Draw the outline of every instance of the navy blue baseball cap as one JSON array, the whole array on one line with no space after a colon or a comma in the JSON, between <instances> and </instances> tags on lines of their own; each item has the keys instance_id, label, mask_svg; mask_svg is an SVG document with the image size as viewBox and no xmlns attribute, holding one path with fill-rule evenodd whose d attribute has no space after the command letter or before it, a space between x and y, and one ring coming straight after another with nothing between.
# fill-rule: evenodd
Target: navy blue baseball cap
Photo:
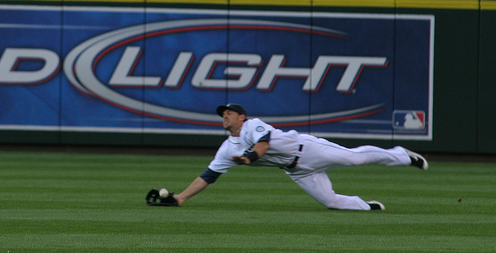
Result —
<instances>
[{"instance_id":1,"label":"navy blue baseball cap","mask_svg":"<svg viewBox=\"0 0 496 253\"><path fill-rule=\"evenodd\" d=\"M223 117L223 115L224 111L228 109L236 112L240 114L242 114L246 115L246 111L245 110L241 105L232 103L230 103L226 105L222 105L217 107L216 111L219 116Z\"/></svg>"}]
</instances>

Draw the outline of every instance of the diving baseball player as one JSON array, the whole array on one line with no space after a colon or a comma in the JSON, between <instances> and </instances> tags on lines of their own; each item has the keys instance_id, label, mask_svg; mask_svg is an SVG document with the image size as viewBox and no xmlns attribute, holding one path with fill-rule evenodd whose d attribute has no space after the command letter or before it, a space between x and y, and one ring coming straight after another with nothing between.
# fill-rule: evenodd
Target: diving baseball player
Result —
<instances>
[{"instance_id":1,"label":"diving baseball player","mask_svg":"<svg viewBox=\"0 0 496 253\"><path fill-rule=\"evenodd\" d=\"M230 136L222 144L207 169L197 178L182 193L160 197L157 190L152 189L146 197L148 205L179 206L214 182L231 167L239 165L278 167L284 170L288 176L312 197L329 209L366 210L385 210L383 203L375 201L366 202L357 196L348 196L334 193L332 184L325 171L337 167L367 164L400 165L412 165L424 170L428 170L428 163L422 156L399 146L389 149L384 149L373 146L362 146L355 148L346 148L329 141L306 134L300 134L293 130L286 132L279 130L257 118L248 119L245 109L237 104L228 104L217 107L217 114L223 118L223 127L230 132Z\"/></svg>"}]
</instances>

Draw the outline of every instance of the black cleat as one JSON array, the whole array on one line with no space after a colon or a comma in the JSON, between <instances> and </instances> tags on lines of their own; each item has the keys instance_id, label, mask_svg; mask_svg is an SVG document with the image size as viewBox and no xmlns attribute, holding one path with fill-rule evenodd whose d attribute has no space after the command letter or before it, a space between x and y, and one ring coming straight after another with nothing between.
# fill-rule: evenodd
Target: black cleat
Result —
<instances>
[{"instance_id":1,"label":"black cleat","mask_svg":"<svg viewBox=\"0 0 496 253\"><path fill-rule=\"evenodd\" d=\"M385 210L385 206L381 203L377 201L374 200L366 202L370 206L371 210Z\"/></svg>"},{"instance_id":2,"label":"black cleat","mask_svg":"<svg viewBox=\"0 0 496 253\"><path fill-rule=\"evenodd\" d=\"M428 165L427 161L424 157L419 154L404 148L411 160L411 166L414 166L419 168L422 170L426 170L428 169Z\"/></svg>"}]
</instances>

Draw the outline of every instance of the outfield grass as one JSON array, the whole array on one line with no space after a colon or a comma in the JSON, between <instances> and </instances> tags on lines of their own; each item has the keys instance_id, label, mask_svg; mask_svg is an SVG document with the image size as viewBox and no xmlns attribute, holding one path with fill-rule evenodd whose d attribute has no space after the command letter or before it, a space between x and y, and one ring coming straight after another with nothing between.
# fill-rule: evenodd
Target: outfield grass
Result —
<instances>
[{"instance_id":1,"label":"outfield grass","mask_svg":"<svg viewBox=\"0 0 496 253\"><path fill-rule=\"evenodd\" d=\"M190 156L104 155L13 152L0 152L0 253L35 252L382 252L496 252L496 164L458 163L431 162L431 170L423 171L410 167L365 166L335 169L328 172L337 193L360 196L366 200L377 199L386 205L386 211L338 211L328 210L309 197L279 169L238 167L233 169L205 191L188 202L182 207L147 207L144 198L149 189L165 187L172 191L181 191L206 168L211 158Z\"/></svg>"}]
</instances>

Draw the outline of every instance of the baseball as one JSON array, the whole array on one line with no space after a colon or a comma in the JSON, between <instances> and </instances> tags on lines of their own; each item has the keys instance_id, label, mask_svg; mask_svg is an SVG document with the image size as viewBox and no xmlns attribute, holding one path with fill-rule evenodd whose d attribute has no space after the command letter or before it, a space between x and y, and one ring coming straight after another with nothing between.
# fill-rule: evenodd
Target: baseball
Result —
<instances>
[{"instance_id":1,"label":"baseball","mask_svg":"<svg viewBox=\"0 0 496 253\"><path fill-rule=\"evenodd\" d=\"M159 190L159 193L160 197L168 197L169 193L167 189L163 188Z\"/></svg>"}]
</instances>

